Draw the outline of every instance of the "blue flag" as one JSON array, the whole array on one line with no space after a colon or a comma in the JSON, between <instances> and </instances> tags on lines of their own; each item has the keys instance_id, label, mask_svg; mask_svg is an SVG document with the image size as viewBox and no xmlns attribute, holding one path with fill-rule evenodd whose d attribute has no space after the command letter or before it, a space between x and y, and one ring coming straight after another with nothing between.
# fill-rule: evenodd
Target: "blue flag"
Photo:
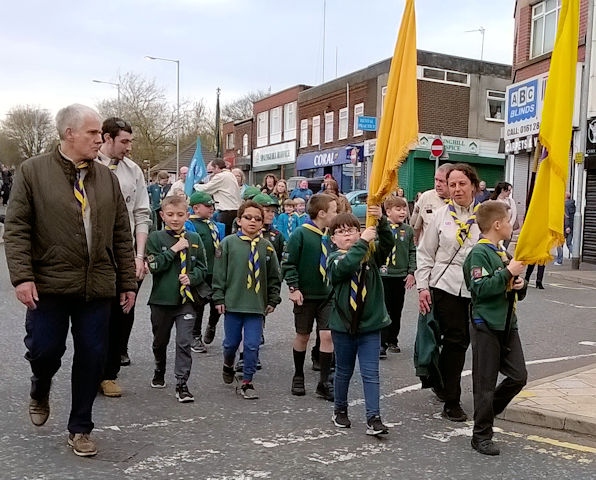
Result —
<instances>
[{"instance_id":1,"label":"blue flag","mask_svg":"<svg viewBox=\"0 0 596 480\"><path fill-rule=\"evenodd\" d=\"M194 185L198 183L207 176L207 172L202 153L200 137L197 140L197 147L190 164L185 183L185 194L190 197L194 191Z\"/></svg>"}]
</instances>

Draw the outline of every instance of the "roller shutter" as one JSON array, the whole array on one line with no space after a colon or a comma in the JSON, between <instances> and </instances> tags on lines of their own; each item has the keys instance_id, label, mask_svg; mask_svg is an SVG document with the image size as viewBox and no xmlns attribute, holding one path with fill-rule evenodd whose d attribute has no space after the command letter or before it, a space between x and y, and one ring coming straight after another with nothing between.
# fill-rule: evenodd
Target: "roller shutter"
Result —
<instances>
[{"instance_id":1,"label":"roller shutter","mask_svg":"<svg viewBox=\"0 0 596 480\"><path fill-rule=\"evenodd\" d=\"M596 169L589 170L586 170L586 200L584 214L583 246L582 253L582 261L587 263L596 264Z\"/></svg>"}]
</instances>

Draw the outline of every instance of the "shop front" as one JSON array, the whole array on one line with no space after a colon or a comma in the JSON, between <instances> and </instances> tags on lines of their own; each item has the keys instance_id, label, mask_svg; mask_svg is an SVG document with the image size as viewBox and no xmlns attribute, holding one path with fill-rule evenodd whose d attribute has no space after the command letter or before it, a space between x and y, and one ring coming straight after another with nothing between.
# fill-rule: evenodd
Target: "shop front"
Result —
<instances>
[{"instance_id":1,"label":"shop front","mask_svg":"<svg viewBox=\"0 0 596 480\"><path fill-rule=\"evenodd\" d=\"M255 149L253 150L252 171L253 184L262 185L264 177L269 174L273 174L278 178L288 178L294 175L296 160L296 141L292 141Z\"/></svg>"}]
</instances>

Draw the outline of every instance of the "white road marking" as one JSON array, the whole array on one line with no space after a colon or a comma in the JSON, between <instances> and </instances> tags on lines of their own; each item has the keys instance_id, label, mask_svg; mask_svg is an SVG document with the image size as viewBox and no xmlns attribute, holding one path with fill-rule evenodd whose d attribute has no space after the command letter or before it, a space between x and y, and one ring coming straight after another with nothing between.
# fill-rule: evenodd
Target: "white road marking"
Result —
<instances>
[{"instance_id":1,"label":"white road marking","mask_svg":"<svg viewBox=\"0 0 596 480\"><path fill-rule=\"evenodd\" d=\"M575 287L567 286L562 284L554 283L548 283L548 285L554 287L563 289L576 290L596 290L596 287L594 287L586 285L579 287Z\"/></svg>"},{"instance_id":2,"label":"white road marking","mask_svg":"<svg viewBox=\"0 0 596 480\"><path fill-rule=\"evenodd\" d=\"M578 343L579 345L590 346L596 346L596 342L592 341L582 341Z\"/></svg>"},{"instance_id":3,"label":"white road marking","mask_svg":"<svg viewBox=\"0 0 596 480\"><path fill-rule=\"evenodd\" d=\"M563 302L547 298L545 298L546 301L557 304L558 305L580 309L596 309L596 306L590 306L578 305L570 303Z\"/></svg>"},{"instance_id":4,"label":"white road marking","mask_svg":"<svg viewBox=\"0 0 596 480\"><path fill-rule=\"evenodd\" d=\"M314 453L307 456L308 460L326 465L336 464L334 463L356 460L360 458L367 457L390 451L393 452L394 450L380 442L376 443L364 444L355 448L344 448L325 452L324 456L318 453Z\"/></svg>"},{"instance_id":5,"label":"white road marking","mask_svg":"<svg viewBox=\"0 0 596 480\"><path fill-rule=\"evenodd\" d=\"M250 440L254 443L260 445L266 448L272 448L294 444L308 441L341 436L347 434L347 432L336 430L331 430L309 429L304 431L304 435L296 435L292 432L286 436L279 434L270 439L254 438Z\"/></svg>"},{"instance_id":6,"label":"white road marking","mask_svg":"<svg viewBox=\"0 0 596 480\"><path fill-rule=\"evenodd\" d=\"M216 450L208 449L210 450L179 450L169 455L157 455L151 456L125 469L124 473L131 475L141 473L157 472L168 468L175 469L179 469L182 463L201 463L206 461L211 457L218 455L225 455L221 452Z\"/></svg>"}]
</instances>

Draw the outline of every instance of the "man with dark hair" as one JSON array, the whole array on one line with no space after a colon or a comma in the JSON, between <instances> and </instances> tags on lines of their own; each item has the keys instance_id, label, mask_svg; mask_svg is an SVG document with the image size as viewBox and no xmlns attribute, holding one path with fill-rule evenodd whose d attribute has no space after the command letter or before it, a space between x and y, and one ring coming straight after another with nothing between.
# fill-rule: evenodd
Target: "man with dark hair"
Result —
<instances>
[{"instance_id":1,"label":"man with dark hair","mask_svg":"<svg viewBox=\"0 0 596 480\"><path fill-rule=\"evenodd\" d=\"M209 181L204 184L195 184L195 190L205 192L211 194L215 200L218 213L218 221L225 223L225 235L231 234L233 221L237 216L237 211L241 203L240 194L240 188L234 174L226 168L226 165L223 159L216 158L207 164L207 171L210 176Z\"/></svg>"},{"instance_id":2,"label":"man with dark hair","mask_svg":"<svg viewBox=\"0 0 596 480\"><path fill-rule=\"evenodd\" d=\"M139 287L145 274L144 258L145 246L151 222L151 211L144 178L141 168L127 156L131 153L133 140L132 127L128 122L116 117L111 117L103 121L102 130L102 142L97 161L108 167L118 178L120 188L126 204L130 226L133 237L133 244L136 248L135 263L135 273ZM108 355L103 380L100 386L100 390L106 397L121 397L121 388L116 381L121 365L129 365L128 344L134 320L134 306L128 313L124 313L116 297L113 302L110 317Z\"/></svg>"},{"instance_id":3,"label":"man with dark hair","mask_svg":"<svg viewBox=\"0 0 596 480\"><path fill-rule=\"evenodd\" d=\"M97 448L89 435L93 428L92 408L101 379L106 356L109 311L112 299L119 292L121 309L127 313L134 305L137 285L134 273L134 255L126 206L116 177L105 167L94 161L101 145L101 123L97 112L87 106L75 104L60 110L55 119L61 143L51 152L31 158L21 164L7 211L5 245L8 268L17 299L27 307L25 344L27 348L26 358L30 363L32 371L29 410L30 419L35 426L45 425L50 413L49 395L52 379L60 367L70 323L73 338L74 352L71 378L72 394L68 442L78 456L91 456L97 454Z\"/></svg>"}]
</instances>

